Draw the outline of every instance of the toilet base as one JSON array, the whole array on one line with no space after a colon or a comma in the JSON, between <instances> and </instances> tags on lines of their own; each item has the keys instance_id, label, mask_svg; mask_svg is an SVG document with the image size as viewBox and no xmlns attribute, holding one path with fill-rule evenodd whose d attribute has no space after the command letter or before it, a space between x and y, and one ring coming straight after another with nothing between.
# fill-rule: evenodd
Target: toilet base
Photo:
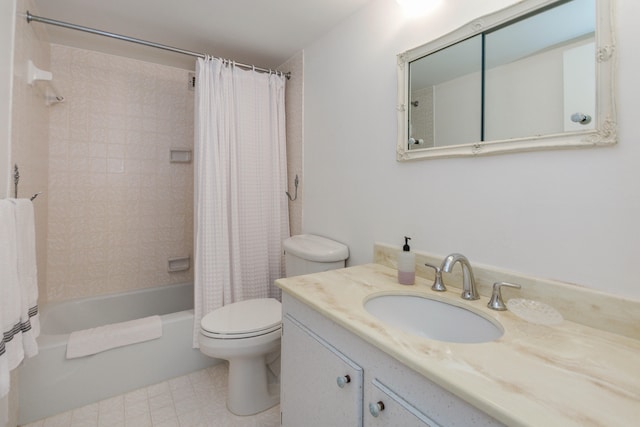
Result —
<instances>
[{"instance_id":1,"label":"toilet base","mask_svg":"<svg viewBox=\"0 0 640 427\"><path fill-rule=\"evenodd\" d=\"M270 386L268 382L267 365L264 357L252 358L236 358L229 360L229 369L227 403L227 407L233 414L244 416L253 415L266 410L276 405L280 402L279 386L276 383Z\"/></svg>"},{"instance_id":2,"label":"toilet base","mask_svg":"<svg viewBox=\"0 0 640 427\"><path fill-rule=\"evenodd\" d=\"M227 409L237 415L253 415L268 409L279 403L280 397L279 390L269 390L268 370L267 366L268 358L275 352L280 350L281 338L281 329L266 334L251 338L235 339L215 339L205 336L201 331L199 339L200 351L211 357L228 360L229 365L227 399Z\"/></svg>"}]
</instances>

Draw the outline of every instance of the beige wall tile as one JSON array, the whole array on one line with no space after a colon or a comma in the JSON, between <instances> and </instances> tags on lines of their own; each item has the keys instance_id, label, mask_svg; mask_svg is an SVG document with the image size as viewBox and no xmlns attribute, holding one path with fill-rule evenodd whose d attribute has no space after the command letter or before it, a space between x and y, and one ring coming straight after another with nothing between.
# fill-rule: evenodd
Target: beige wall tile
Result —
<instances>
[{"instance_id":1,"label":"beige wall tile","mask_svg":"<svg viewBox=\"0 0 640 427\"><path fill-rule=\"evenodd\" d=\"M46 242L48 209L47 204L48 194L47 190L49 149L48 140L48 124L50 111L54 110L58 105L46 106L44 96L44 84L38 81L33 87L27 84L27 63L30 59L39 69L50 70L50 52L47 33L43 29L27 23L21 16L28 10L36 10L31 0L18 0L17 11L15 41L12 113L11 165L18 164L20 176L18 197L29 197L38 192L43 192L34 202L36 229L36 248L40 304L46 299L45 285L47 263ZM13 184L11 194L13 198Z\"/></svg>"},{"instance_id":2,"label":"beige wall tile","mask_svg":"<svg viewBox=\"0 0 640 427\"><path fill-rule=\"evenodd\" d=\"M193 214L193 164L170 164L168 151L173 147L193 148L193 92L187 89L188 71L65 46L52 45L52 67L59 86L67 94L66 102L51 116L49 130L53 142L49 167L49 189L51 204L49 250L52 255L47 291L50 301L144 288L194 280L192 270L185 273L166 273L168 257L192 256L193 230L191 218Z\"/></svg>"},{"instance_id":3,"label":"beige wall tile","mask_svg":"<svg viewBox=\"0 0 640 427\"><path fill-rule=\"evenodd\" d=\"M303 163L303 118L304 74L304 56L302 51L277 68L285 72L291 72L291 79L287 80L285 100L286 108L287 165L288 171L289 192L293 197L295 193L294 179L297 174L299 178L298 195L297 200L289 202L289 218L291 235L296 235L302 233L302 215L304 178L302 169Z\"/></svg>"}]
</instances>

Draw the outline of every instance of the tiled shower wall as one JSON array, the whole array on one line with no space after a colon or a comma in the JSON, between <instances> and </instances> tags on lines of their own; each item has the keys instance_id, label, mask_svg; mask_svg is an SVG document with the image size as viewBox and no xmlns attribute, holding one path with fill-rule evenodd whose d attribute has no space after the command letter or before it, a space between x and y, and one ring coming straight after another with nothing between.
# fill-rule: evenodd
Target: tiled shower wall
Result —
<instances>
[{"instance_id":1,"label":"tiled shower wall","mask_svg":"<svg viewBox=\"0 0 640 427\"><path fill-rule=\"evenodd\" d=\"M192 256L193 236L193 163L170 163L170 148L193 148L194 92L188 89L188 71L111 55L58 45L51 45L51 65L56 84L65 97L65 102L50 110L50 133L47 299L51 301L192 281L193 267L187 272L167 273L167 260L172 257Z\"/></svg>"},{"instance_id":2,"label":"tiled shower wall","mask_svg":"<svg viewBox=\"0 0 640 427\"><path fill-rule=\"evenodd\" d=\"M424 143L414 148L423 148L434 147L434 110L433 106L434 94L434 87L429 87L412 91L410 99L414 102L418 102L418 106L410 105L409 107L411 114L411 132L410 137L417 139L423 139Z\"/></svg>"},{"instance_id":3,"label":"tiled shower wall","mask_svg":"<svg viewBox=\"0 0 640 427\"><path fill-rule=\"evenodd\" d=\"M299 177L299 183L296 200L289 202L289 219L291 235L302 234L302 215L304 179L302 168L303 162L303 100L304 78L304 55L302 50L277 68L284 72L291 72L291 77L286 84L286 96L285 100L286 108L287 165L289 194L294 197L296 193L295 186L295 176Z\"/></svg>"},{"instance_id":4,"label":"tiled shower wall","mask_svg":"<svg viewBox=\"0 0 640 427\"><path fill-rule=\"evenodd\" d=\"M32 0L21 0L16 3L17 11L15 33L12 108L11 145L11 169L15 163L19 166L19 175L18 198L28 198L36 193L43 192L34 201L34 207L36 238L36 248L39 295L44 295L46 287L46 245L48 208L47 202L48 160L48 125L49 115L55 105L47 106L45 100L46 83L38 81L32 86L27 83L27 64L30 59L39 69L50 70L50 51L48 35L42 26L28 24L22 16L29 10L36 10ZM14 191L13 185L11 185L11 198ZM13 168L10 172L13 179Z\"/></svg>"}]
</instances>

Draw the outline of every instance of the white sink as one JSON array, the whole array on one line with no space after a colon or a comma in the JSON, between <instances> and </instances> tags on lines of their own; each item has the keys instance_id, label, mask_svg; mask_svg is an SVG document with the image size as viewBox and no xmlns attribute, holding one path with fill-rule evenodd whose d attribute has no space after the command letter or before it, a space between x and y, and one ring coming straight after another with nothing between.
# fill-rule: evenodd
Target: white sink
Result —
<instances>
[{"instance_id":1,"label":"white sink","mask_svg":"<svg viewBox=\"0 0 640 427\"><path fill-rule=\"evenodd\" d=\"M365 310L385 323L409 333L434 340L461 343L479 343L493 341L502 336L504 331L500 326L467 309L441 301L414 295L383 295L372 298L364 303Z\"/></svg>"}]
</instances>

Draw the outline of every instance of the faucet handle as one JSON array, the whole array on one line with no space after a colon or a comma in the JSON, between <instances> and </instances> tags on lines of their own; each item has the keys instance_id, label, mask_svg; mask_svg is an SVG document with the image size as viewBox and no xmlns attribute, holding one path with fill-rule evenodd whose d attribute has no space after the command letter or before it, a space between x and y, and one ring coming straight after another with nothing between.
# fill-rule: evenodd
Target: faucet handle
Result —
<instances>
[{"instance_id":1,"label":"faucet handle","mask_svg":"<svg viewBox=\"0 0 640 427\"><path fill-rule=\"evenodd\" d=\"M437 292L443 292L447 290L442 280L441 268L427 263L425 263L425 266L432 268L435 270L435 277L433 285L432 284L431 289Z\"/></svg>"},{"instance_id":2,"label":"faucet handle","mask_svg":"<svg viewBox=\"0 0 640 427\"><path fill-rule=\"evenodd\" d=\"M521 285L508 282L495 282L493 285L493 289L492 294L487 306L491 309L499 311L503 311L507 310L507 308L503 301L501 293L501 287L510 287L520 289Z\"/></svg>"}]
</instances>

